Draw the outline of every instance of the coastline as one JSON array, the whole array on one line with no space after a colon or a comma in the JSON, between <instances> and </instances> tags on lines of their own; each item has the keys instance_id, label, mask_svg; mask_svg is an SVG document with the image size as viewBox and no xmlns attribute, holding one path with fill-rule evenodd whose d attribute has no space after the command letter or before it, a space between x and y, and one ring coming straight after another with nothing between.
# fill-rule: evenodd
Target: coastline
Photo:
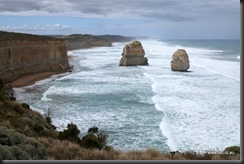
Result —
<instances>
[{"instance_id":1,"label":"coastline","mask_svg":"<svg viewBox=\"0 0 244 164\"><path fill-rule=\"evenodd\" d=\"M41 72L43 73L39 73L27 76L24 77L16 80L16 81L12 82L13 84L14 82L18 81L18 83L22 83L23 84L19 84L23 86L30 85L31 85L40 80L47 79L45 78L50 78L51 76L56 75L63 74L59 72ZM75 56L69 55L71 56L68 56L70 61L71 58L72 59L75 61L74 58L75 60ZM34 108L33 110L35 110Z\"/></svg>"},{"instance_id":2,"label":"coastline","mask_svg":"<svg viewBox=\"0 0 244 164\"><path fill-rule=\"evenodd\" d=\"M21 87L30 85L35 84L35 82L45 79L49 78L53 75L61 74L65 72L42 72L40 73L33 74L31 75L25 76L12 82L8 83L9 85L10 83L11 87Z\"/></svg>"}]
</instances>

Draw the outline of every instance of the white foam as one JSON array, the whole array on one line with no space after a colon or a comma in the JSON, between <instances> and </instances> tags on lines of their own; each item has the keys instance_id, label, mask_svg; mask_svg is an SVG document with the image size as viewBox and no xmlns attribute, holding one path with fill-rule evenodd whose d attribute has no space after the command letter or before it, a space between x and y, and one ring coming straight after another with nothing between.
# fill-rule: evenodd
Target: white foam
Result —
<instances>
[{"instance_id":1,"label":"white foam","mask_svg":"<svg viewBox=\"0 0 244 164\"><path fill-rule=\"evenodd\" d=\"M42 96L41 101L52 101L52 99L48 98L47 97L50 91L49 92L50 88L54 87L53 86L51 87L46 91L44 92Z\"/></svg>"},{"instance_id":2,"label":"white foam","mask_svg":"<svg viewBox=\"0 0 244 164\"><path fill-rule=\"evenodd\" d=\"M193 65L204 68L208 71L209 71L216 74L220 74L226 77L231 78L235 80L240 81L240 63L234 62L232 61L216 60L204 58L200 58L202 59L198 59L198 62L195 61L193 64Z\"/></svg>"},{"instance_id":3,"label":"white foam","mask_svg":"<svg viewBox=\"0 0 244 164\"><path fill-rule=\"evenodd\" d=\"M225 111L226 113L220 115L219 111L214 110L221 108L222 104L226 104L228 106L232 105L231 101L238 105L240 101L231 91L236 90L236 94L238 95L239 88L238 84L240 80L240 66L238 62L211 59L209 56L218 54L224 51L219 50L211 50L177 46L173 47L164 47L166 51L158 53L155 50L148 54L151 58L157 58L157 60L150 60L149 58L150 67L145 67L146 73L143 74L152 82L152 89L156 94L152 99L155 104L156 109L163 112L165 116L160 124L163 136L164 134L167 138L167 144L170 146L171 150L188 150L192 149L203 150L223 149L228 146L238 144L239 140L239 127L238 123L239 113L237 108L233 114L231 111ZM169 71L170 69L170 57L177 48L185 48L190 58L191 73L181 73ZM222 91L221 87L229 88ZM233 87L230 88L227 87L228 83ZM161 48L156 46L153 44L155 49ZM197 99L202 94L202 99ZM168 67L162 67L162 65L167 65ZM221 94L223 98L217 97ZM222 82L226 79L226 84ZM222 95L224 92L228 95ZM170 55L164 53L168 53L171 52ZM232 101L229 97L233 97ZM225 144L221 142L225 140ZM225 116L227 112L228 117Z\"/></svg>"},{"instance_id":4,"label":"white foam","mask_svg":"<svg viewBox=\"0 0 244 164\"><path fill-rule=\"evenodd\" d=\"M113 146L124 149L139 149L151 146L163 148L168 145L171 150L181 150L194 148L200 150L219 148L221 149L228 146L238 144L240 140L239 126L240 118L238 106L240 102L238 95L240 94L239 63L210 59L211 54L215 55L222 52L219 50L210 50L187 47L183 47L179 45L172 46L162 42L148 41L141 41L149 61L149 66L127 67L119 67L118 64L124 44L120 43L114 44L114 47L79 50L70 52L71 55L75 56L81 67L86 67L87 69L67 75L54 81L53 85L44 93L41 101L34 105L36 108L45 109L51 107L54 113L53 123L60 129L66 128L67 124L72 122L78 125L79 129L84 132L91 126L97 125L101 128L109 131L110 142ZM179 48L185 48L190 58L190 70L193 72L171 72L170 63L173 52ZM118 98L113 102L114 97Z\"/></svg>"}]
</instances>

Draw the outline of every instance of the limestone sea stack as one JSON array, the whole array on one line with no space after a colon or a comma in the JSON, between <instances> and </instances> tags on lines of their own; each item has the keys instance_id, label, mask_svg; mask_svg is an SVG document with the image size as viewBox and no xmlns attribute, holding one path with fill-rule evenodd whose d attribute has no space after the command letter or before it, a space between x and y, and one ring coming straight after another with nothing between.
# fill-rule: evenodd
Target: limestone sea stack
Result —
<instances>
[{"instance_id":1,"label":"limestone sea stack","mask_svg":"<svg viewBox=\"0 0 244 164\"><path fill-rule=\"evenodd\" d=\"M132 43L125 45L125 47L123 49L123 53L121 54L122 56L120 60L119 66L131 66L144 65L148 65L148 60L145 56L144 58L145 52L142 45L139 41L133 41Z\"/></svg>"},{"instance_id":2,"label":"limestone sea stack","mask_svg":"<svg viewBox=\"0 0 244 164\"><path fill-rule=\"evenodd\" d=\"M187 52L183 49L177 49L179 50L175 51L172 57L171 65L171 69L174 71L188 71L186 70L190 68L189 59Z\"/></svg>"}]
</instances>

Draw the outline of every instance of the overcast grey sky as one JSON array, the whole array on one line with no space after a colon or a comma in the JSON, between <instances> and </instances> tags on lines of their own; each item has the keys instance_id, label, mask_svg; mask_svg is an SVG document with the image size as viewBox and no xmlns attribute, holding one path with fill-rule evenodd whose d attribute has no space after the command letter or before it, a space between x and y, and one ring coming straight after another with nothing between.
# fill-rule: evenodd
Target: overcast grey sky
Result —
<instances>
[{"instance_id":1,"label":"overcast grey sky","mask_svg":"<svg viewBox=\"0 0 244 164\"><path fill-rule=\"evenodd\" d=\"M211 38L222 39L240 39L240 1L234 0L0 0L0 30L23 32L38 34L70 34L74 33L107 34L112 34L140 36L150 36L158 38L173 39L207 39Z\"/></svg>"}]
</instances>

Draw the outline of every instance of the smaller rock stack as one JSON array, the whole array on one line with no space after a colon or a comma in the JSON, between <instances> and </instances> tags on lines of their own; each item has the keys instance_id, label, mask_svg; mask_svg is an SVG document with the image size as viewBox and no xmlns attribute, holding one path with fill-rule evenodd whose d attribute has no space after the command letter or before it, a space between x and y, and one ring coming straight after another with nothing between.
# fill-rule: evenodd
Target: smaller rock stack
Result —
<instances>
[{"instance_id":1,"label":"smaller rock stack","mask_svg":"<svg viewBox=\"0 0 244 164\"><path fill-rule=\"evenodd\" d=\"M175 51L172 57L173 60L171 62L171 69L174 71L188 71L186 70L190 68L189 62L189 58L187 52L183 49L177 49L179 50Z\"/></svg>"},{"instance_id":2,"label":"smaller rock stack","mask_svg":"<svg viewBox=\"0 0 244 164\"><path fill-rule=\"evenodd\" d=\"M142 44L138 41L133 41L133 42L125 46L123 50L122 56L120 60L119 66L131 66L144 65L148 65L148 60L145 56L144 58L145 52L142 46Z\"/></svg>"}]
</instances>

